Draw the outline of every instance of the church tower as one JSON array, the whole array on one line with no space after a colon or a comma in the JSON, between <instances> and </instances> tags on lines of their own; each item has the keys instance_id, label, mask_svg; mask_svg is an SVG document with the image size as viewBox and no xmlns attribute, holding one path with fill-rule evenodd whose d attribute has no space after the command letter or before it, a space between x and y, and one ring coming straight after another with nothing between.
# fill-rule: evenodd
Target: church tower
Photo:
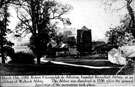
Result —
<instances>
[{"instance_id":1,"label":"church tower","mask_svg":"<svg viewBox=\"0 0 135 87\"><path fill-rule=\"evenodd\" d=\"M91 53L92 47L92 40L91 29L89 29L85 26L84 25L81 29L77 30L77 50L82 54Z\"/></svg>"}]
</instances>

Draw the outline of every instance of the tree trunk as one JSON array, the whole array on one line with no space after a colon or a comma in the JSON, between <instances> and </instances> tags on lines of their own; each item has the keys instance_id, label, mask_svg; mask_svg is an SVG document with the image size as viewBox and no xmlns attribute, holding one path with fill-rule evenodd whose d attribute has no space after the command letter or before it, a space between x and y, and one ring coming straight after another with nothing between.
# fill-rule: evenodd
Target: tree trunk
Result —
<instances>
[{"instance_id":1,"label":"tree trunk","mask_svg":"<svg viewBox=\"0 0 135 87\"><path fill-rule=\"evenodd\" d=\"M34 39L35 41L35 49L37 60L37 64L40 64L40 56L39 49L40 51L39 46L41 46L37 43L40 42L38 40L38 36L36 35Z\"/></svg>"},{"instance_id":2,"label":"tree trunk","mask_svg":"<svg viewBox=\"0 0 135 87\"><path fill-rule=\"evenodd\" d=\"M41 45L38 44L39 42L38 38L39 40L38 36L39 38L38 33L39 33L37 25L38 24L37 19L36 10L37 12L36 6L37 2L36 4L37 0L35 1L31 0L31 4L29 5L31 5L32 17L31 15L32 19L32 26L33 30L34 42L35 48L35 52L37 59L37 64L40 64L40 59L39 46Z\"/></svg>"},{"instance_id":3,"label":"tree trunk","mask_svg":"<svg viewBox=\"0 0 135 87\"><path fill-rule=\"evenodd\" d=\"M132 0L127 0L127 10L129 15L131 19L130 18L129 28L131 31L134 37L135 37L135 18L133 8L131 6Z\"/></svg>"},{"instance_id":4,"label":"tree trunk","mask_svg":"<svg viewBox=\"0 0 135 87\"><path fill-rule=\"evenodd\" d=\"M37 64L40 64L40 55L37 54Z\"/></svg>"},{"instance_id":5,"label":"tree trunk","mask_svg":"<svg viewBox=\"0 0 135 87\"><path fill-rule=\"evenodd\" d=\"M1 40L1 43L0 41L1 44L0 43L1 46L1 53L2 63L5 63L5 58L4 53L3 49L4 51L3 44L3 37L1 33L1 38L0 36ZM2 29L1 32L2 34Z\"/></svg>"},{"instance_id":6,"label":"tree trunk","mask_svg":"<svg viewBox=\"0 0 135 87\"><path fill-rule=\"evenodd\" d=\"M3 48L3 44L1 44L1 51L2 63L5 63L5 58ZM2 42L1 41L1 43L2 43Z\"/></svg>"},{"instance_id":7,"label":"tree trunk","mask_svg":"<svg viewBox=\"0 0 135 87\"><path fill-rule=\"evenodd\" d=\"M40 64L40 56L41 58L39 51L39 46L37 37L35 37L35 51L37 60L37 64Z\"/></svg>"}]
</instances>

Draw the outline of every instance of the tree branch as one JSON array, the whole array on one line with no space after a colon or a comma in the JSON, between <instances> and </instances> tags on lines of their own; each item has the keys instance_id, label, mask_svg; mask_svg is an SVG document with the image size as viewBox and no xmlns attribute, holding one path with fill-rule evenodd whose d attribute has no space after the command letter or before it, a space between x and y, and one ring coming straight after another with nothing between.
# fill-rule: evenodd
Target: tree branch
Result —
<instances>
[{"instance_id":1,"label":"tree branch","mask_svg":"<svg viewBox=\"0 0 135 87\"><path fill-rule=\"evenodd\" d=\"M19 17L18 9L16 9L17 11L17 18L29 28L32 34L33 34L33 32L32 27L28 24L22 19ZM27 20L27 19L26 18L26 20Z\"/></svg>"}]
</instances>

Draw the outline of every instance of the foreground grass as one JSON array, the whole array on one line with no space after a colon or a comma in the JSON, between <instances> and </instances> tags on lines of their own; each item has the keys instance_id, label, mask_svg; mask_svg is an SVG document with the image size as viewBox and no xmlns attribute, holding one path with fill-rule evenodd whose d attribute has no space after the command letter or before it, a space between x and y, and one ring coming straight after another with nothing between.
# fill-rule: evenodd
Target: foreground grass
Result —
<instances>
[{"instance_id":1,"label":"foreground grass","mask_svg":"<svg viewBox=\"0 0 135 87\"><path fill-rule=\"evenodd\" d=\"M119 68L103 69L92 69L81 67L77 67L65 65L56 64L48 62L48 63L38 65L36 64L0 64L0 75L115 75L116 73L119 69ZM123 69L124 70L119 73L123 75L128 74L133 74L134 70L133 72L134 67L128 66L127 66Z\"/></svg>"}]
</instances>

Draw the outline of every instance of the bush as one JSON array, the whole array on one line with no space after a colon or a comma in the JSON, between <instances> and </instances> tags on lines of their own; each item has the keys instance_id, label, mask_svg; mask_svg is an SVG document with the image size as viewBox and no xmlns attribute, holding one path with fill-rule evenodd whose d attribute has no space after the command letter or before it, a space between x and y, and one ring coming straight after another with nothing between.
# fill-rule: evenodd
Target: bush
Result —
<instances>
[{"instance_id":1,"label":"bush","mask_svg":"<svg viewBox=\"0 0 135 87\"><path fill-rule=\"evenodd\" d=\"M34 57L35 59L34 55L30 54L31 53L18 52L17 54L16 52L12 58L11 62L9 63L13 63L24 64L33 64L34 62Z\"/></svg>"}]
</instances>

